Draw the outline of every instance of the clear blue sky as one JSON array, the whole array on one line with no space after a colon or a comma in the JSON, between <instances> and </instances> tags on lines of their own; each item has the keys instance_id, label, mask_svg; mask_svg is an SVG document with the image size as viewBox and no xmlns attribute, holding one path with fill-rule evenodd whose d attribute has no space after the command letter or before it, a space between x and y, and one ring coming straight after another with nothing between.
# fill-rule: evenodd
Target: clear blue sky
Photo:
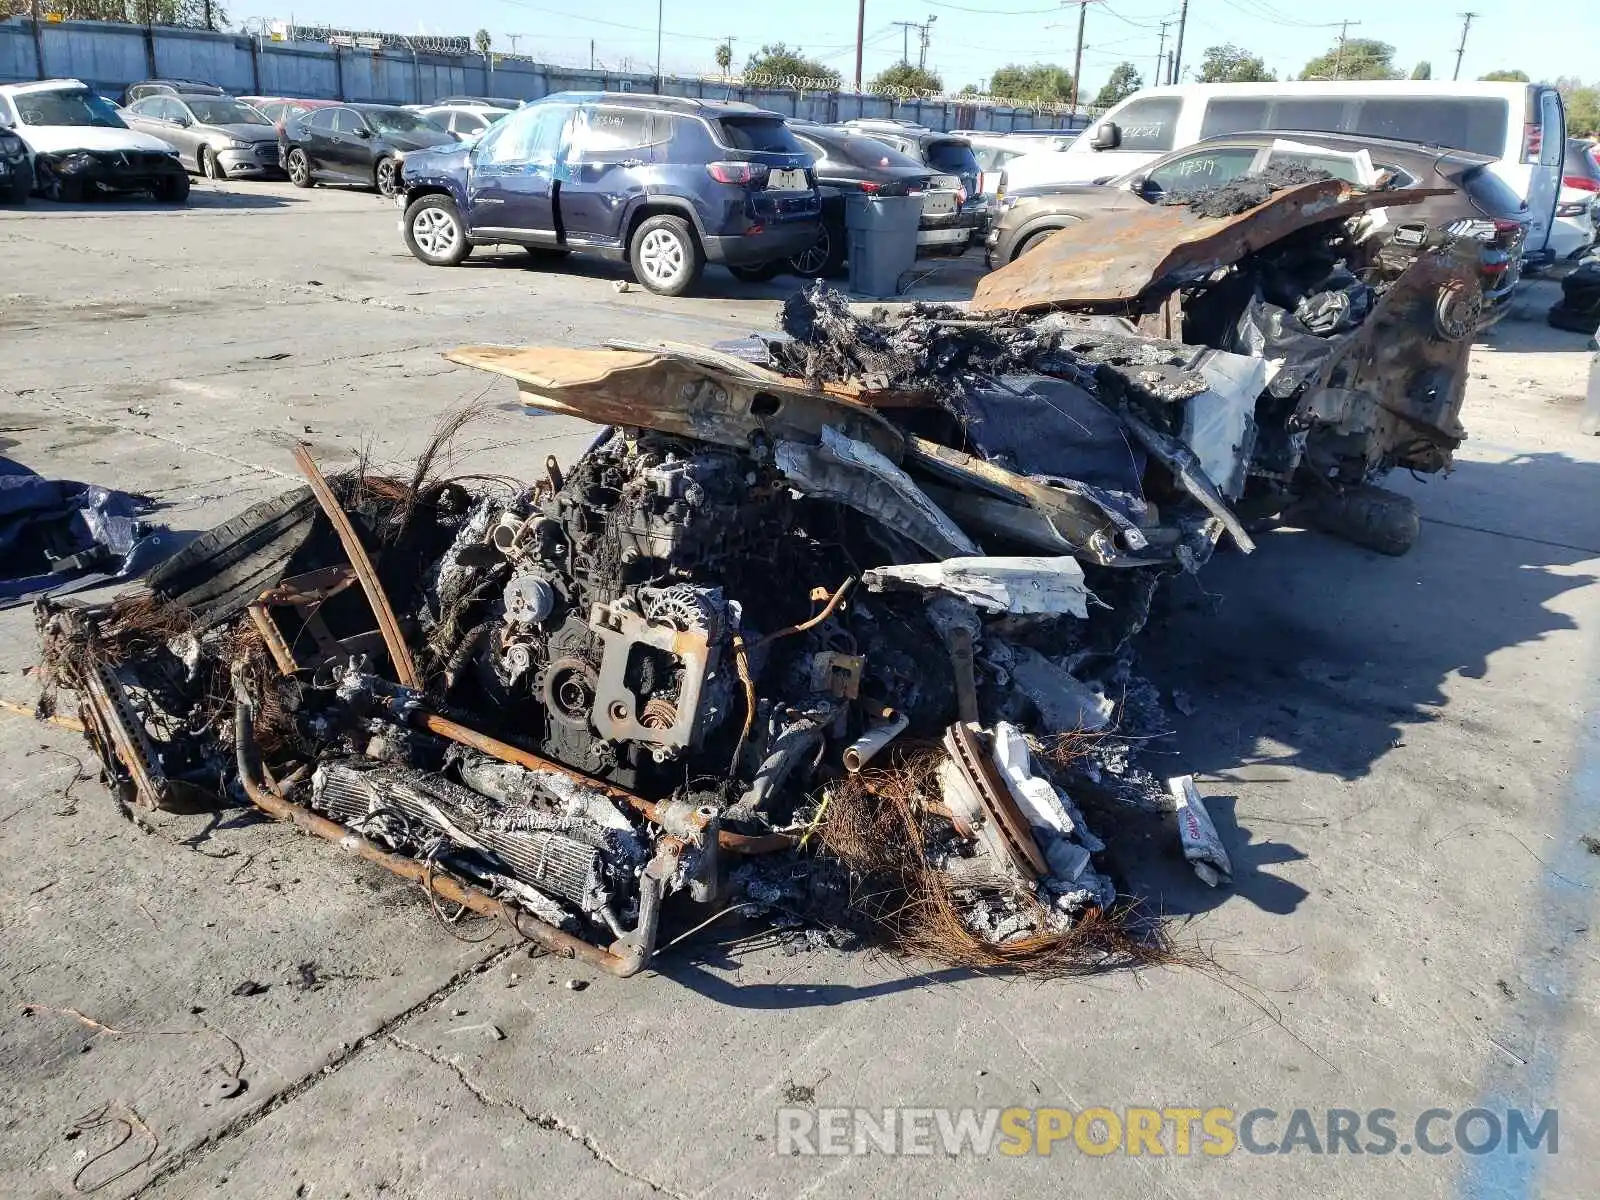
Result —
<instances>
[{"instance_id":1,"label":"clear blue sky","mask_svg":"<svg viewBox=\"0 0 1600 1200\"><path fill-rule=\"evenodd\" d=\"M1337 39L1339 19L1351 20L1350 36L1383 40L1397 47L1397 62L1408 70L1421 58L1432 62L1435 79L1449 79L1461 30L1460 12L1469 5L1481 12L1472 23L1461 73L1465 80L1498 68L1520 68L1536 79L1573 75L1600 81L1600 0L1352 0L1308 6L1285 0L1191 0L1183 62L1197 65L1205 47L1231 41L1261 56L1281 76L1295 73ZM229 11L234 20L263 17L396 32L469 35L486 27L498 49L518 51L565 64L588 64L591 38L599 61L612 68L654 69L658 0L611 0L605 6L576 0L457 0L446 6L416 0L314 0L297 0L309 10L271 6L274 0L239 0ZM1070 0L867 0L865 77L899 60L904 35L894 21L925 21L935 15L927 61L950 89L984 83L995 68L1013 62L1053 61L1071 67L1079 8ZM853 75L857 0L810 0L742 5L695 0L660 0L664 6L663 70L679 73L714 73L714 46L731 35L738 65L764 42L785 41L836 67L847 80ZM1097 0L1088 6L1083 72L1085 91L1096 90L1117 62L1132 61L1151 80L1164 20L1171 21L1170 48L1180 0ZM910 31L911 59L917 61L917 34Z\"/></svg>"}]
</instances>

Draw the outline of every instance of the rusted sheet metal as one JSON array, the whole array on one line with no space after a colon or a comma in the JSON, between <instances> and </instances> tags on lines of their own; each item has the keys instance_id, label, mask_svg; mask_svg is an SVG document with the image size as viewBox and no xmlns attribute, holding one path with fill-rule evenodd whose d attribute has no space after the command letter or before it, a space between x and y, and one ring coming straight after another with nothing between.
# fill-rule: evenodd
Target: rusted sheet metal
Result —
<instances>
[{"instance_id":1,"label":"rusted sheet metal","mask_svg":"<svg viewBox=\"0 0 1600 1200\"><path fill-rule=\"evenodd\" d=\"M458 348L444 354L449 361L515 379L528 407L579 417L600 424L646 428L747 450L757 439L819 442L823 427L834 426L853 439L867 442L898 464L904 453L904 436L881 415L861 404L805 389L801 384L738 359L701 349L691 355L676 347L632 350L586 350L479 346Z\"/></svg>"},{"instance_id":2,"label":"rusted sheet metal","mask_svg":"<svg viewBox=\"0 0 1600 1200\"><path fill-rule=\"evenodd\" d=\"M1343 181L1329 179L1279 191L1264 203L1230 218L1203 218L1181 205L1158 205L1110 213L1063 229L1033 251L979 281L971 308L985 312L1027 311L1071 304L1126 304L1154 291L1168 290L1202 278L1301 229L1326 222L1346 219L1374 208L1411 205L1444 193L1434 189L1407 189L1391 192L1364 192Z\"/></svg>"}]
</instances>

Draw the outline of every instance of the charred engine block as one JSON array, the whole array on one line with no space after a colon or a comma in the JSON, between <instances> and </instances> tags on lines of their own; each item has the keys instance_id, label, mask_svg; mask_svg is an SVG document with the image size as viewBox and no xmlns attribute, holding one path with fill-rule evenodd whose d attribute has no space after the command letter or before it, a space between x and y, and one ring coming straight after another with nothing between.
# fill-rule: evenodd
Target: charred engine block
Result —
<instances>
[{"instance_id":1,"label":"charred engine block","mask_svg":"<svg viewBox=\"0 0 1600 1200\"><path fill-rule=\"evenodd\" d=\"M763 593L762 572L769 571L793 525L791 494L777 475L747 455L649 432L617 429L584 455L564 479L554 476L545 496L484 513L471 530L476 545L457 548L459 561L492 561L499 597L491 596L477 651L480 680L520 734L535 737L547 756L631 787L699 748L723 725L735 693L730 644L743 615L736 596Z\"/></svg>"}]
</instances>

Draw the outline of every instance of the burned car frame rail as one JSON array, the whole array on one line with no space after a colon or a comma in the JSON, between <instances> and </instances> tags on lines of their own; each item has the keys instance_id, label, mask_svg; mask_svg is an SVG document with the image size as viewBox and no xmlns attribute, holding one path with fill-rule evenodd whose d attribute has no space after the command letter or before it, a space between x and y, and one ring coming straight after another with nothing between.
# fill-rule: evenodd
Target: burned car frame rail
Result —
<instances>
[{"instance_id":1,"label":"burned car frame rail","mask_svg":"<svg viewBox=\"0 0 1600 1200\"><path fill-rule=\"evenodd\" d=\"M1060 230L1032 252L979 280L971 307L980 312L1027 311L1065 305L1120 305L1136 301L1152 290L1166 290L1197 281L1304 228L1345 219L1378 208L1417 204L1442 192L1423 188L1368 193L1340 180L1327 179L1279 191L1262 204L1227 218L1198 217L1186 206L1171 204L1114 212Z\"/></svg>"},{"instance_id":2,"label":"burned car frame rail","mask_svg":"<svg viewBox=\"0 0 1600 1200\"><path fill-rule=\"evenodd\" d=\"M819 441L823 428L833 426L854 440L868 443L895 463L903 459L905 438L895 427L869 407L806 389L798 383L727 356L705 354L692 358L680 352L664 350L587 350L472 346L446 352L447 360L514 379L528 407L575 416L600 424L646 428L741 449L775 436Z\"/></svg>"}]
</instances>

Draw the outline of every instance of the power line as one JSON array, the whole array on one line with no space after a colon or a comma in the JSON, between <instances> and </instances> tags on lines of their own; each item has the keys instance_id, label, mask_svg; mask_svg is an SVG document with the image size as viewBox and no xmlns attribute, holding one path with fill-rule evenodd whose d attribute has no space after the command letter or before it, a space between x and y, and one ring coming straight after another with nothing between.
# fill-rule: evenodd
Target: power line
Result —
<instances>
[{"instance_id":1,"label":"power line","mask_svg":"<svg viewBox=\"0 0 1600 1200\"><path fill-rule=\"evenodd\" d=\"M559 16L572 21L652 34L657 32L656 27L644 27L582 16L529 4L519 0L503 0L507 4L530 11ZM663 36L669 36L681 39L720 43L721 38L713 36L665 32Z\"/></svg>"},{"instance_id":2,"label":"power line","mask_svg":"<svg viewBox=\"0 0 1600 1200\"><path fill-rule=\"evenodd\" d=\"M1339 81L1342 77L1342 64L1343 60L1348 28L1351 24L1358 25L1362 23L1358 21L1345 20L1340 22L1340 32L1338 40L1334 73L1334 79Z\"/></svg>"}]
</instances>

